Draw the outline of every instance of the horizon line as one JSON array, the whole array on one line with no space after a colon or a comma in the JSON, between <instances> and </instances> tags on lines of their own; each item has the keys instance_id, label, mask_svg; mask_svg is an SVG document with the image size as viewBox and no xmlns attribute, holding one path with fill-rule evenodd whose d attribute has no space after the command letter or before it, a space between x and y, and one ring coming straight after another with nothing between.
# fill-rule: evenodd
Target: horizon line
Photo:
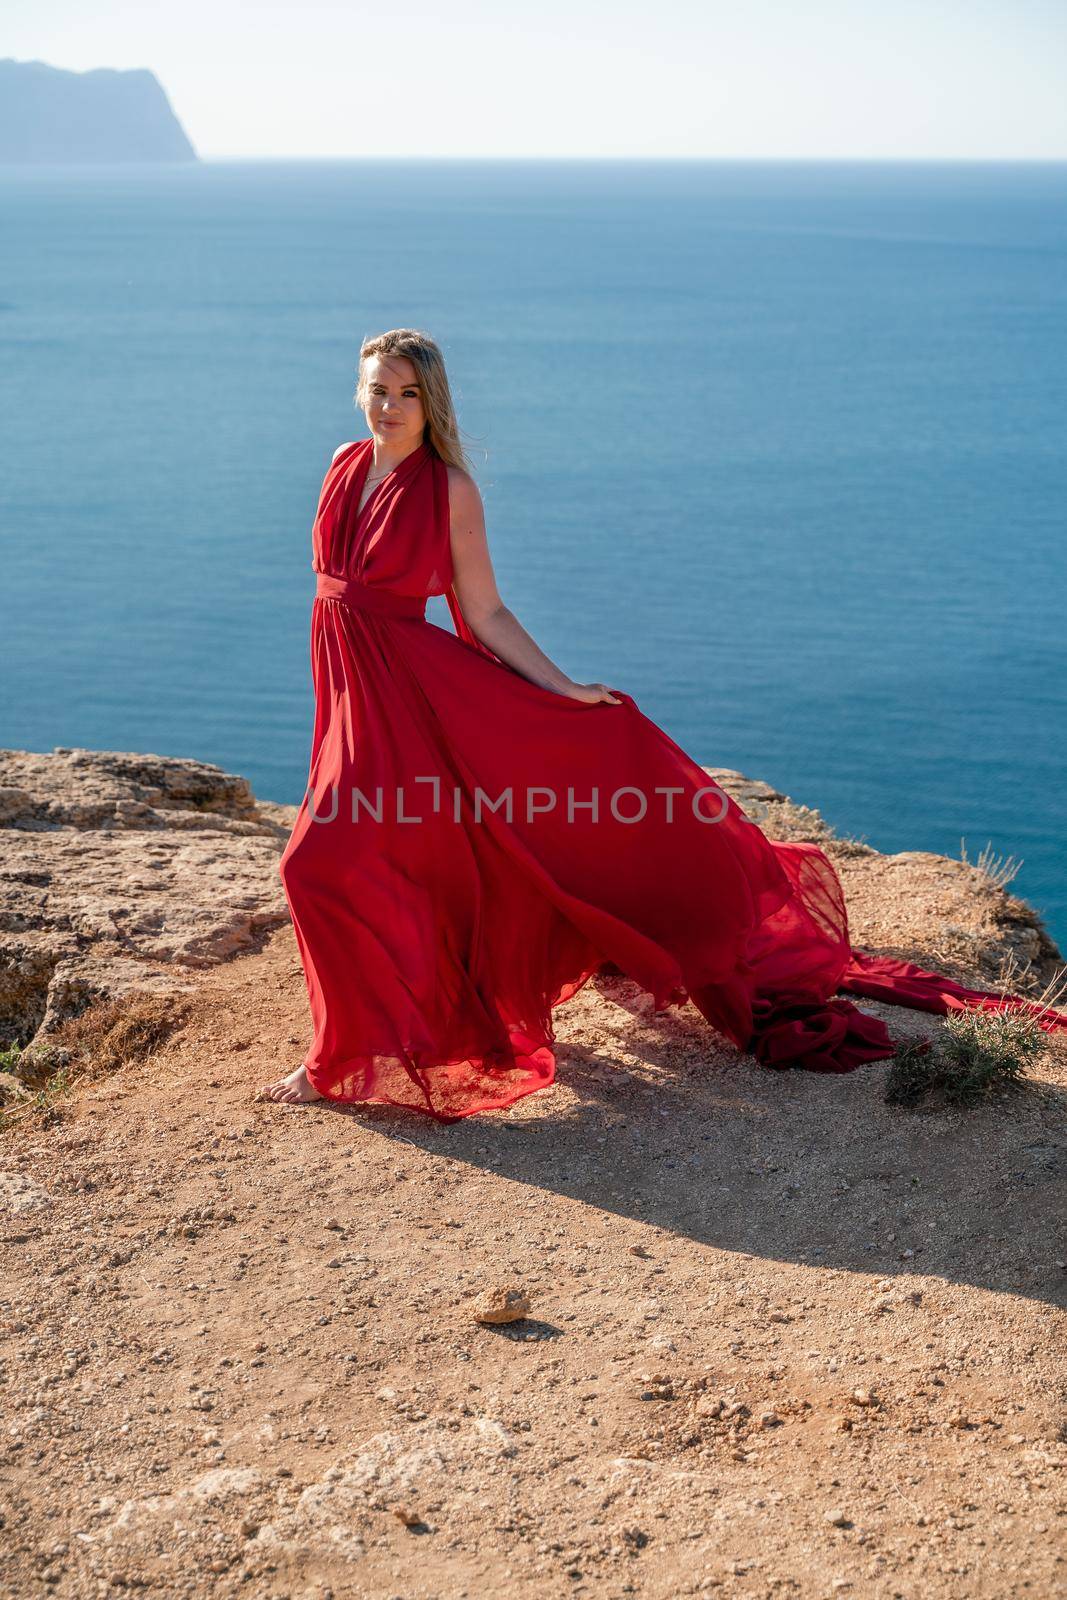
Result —
<instances>
[{"instance_id":1,"label":"horizon line","mask_svg":"<svg viewBox=\"0 0 1067 1600\"><path fill-rule=\"evenodd\" d=\"M576 153L487 155L483 153L434 154L430 153L356 153L336 154L236 153L214 152L195 156L199 162L237 161L425 161L429 162L476 161L502 163L519 161L654 162L757 163L793 164L817 162L863 164L908 164L931 163L954 164L1067 164L1067 153L1052 155L891 155L861 156L839 155L675 155L621 154L597 155Z\"/></svg>"}]
</instances>

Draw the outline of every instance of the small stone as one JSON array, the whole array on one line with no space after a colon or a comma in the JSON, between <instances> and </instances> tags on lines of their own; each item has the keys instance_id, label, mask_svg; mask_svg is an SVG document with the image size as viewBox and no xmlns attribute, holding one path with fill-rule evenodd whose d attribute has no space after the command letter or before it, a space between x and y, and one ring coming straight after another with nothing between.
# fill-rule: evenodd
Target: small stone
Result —
<instances>
[{"instance_id":1,"label":"small stone","mask_svg":"<svg viewBox=\"0 0 1067 1600\"><path fill-rule=\"evenodd\" d=\"M324 1230L337 1231L342 1231L344 1225L335 1217L329 1217L323 1224Z\"/></svg>"},{"instance_id":2,"label":"small stone","mask_svg":"<svg viewBox=\"0 0 1067 1600\"><path fill-rule=\"evenodd\" d=\"M768 1410L761 1413L758 1420L758 1426L762 1429L769 1429L782 1425L782 1419L772 1410Z\"/></svg>"},{"instance_id":3,"label":"small stone","mask_svg":"<svg viewBox=\"0 0 1067 1600\"><path fill-rule=\"evenodd\" d=\"M833 1526L842 1527L850 1526L849 1518L844 1510L839 1508L832 1508L824 1512L824 1520Z\"/></svg>"},{"instance_id":4,"label":"small stone","mask_svg":"<svg viewBox=\"0 0 1067 1600\"><path fill-rule=\"evenodd\" d=\"M852 1391L850 1398L857 1404L866 1407L870 1407L877 1404L877 1399L873 1392L864 1388L857 1388Z\"/></svg>"},{"instance_id":5,"label":"small stone","mask_svg":"<svg viewBox=\"0 0 1067 1600\"><path fill-rule=\"evenodd\" d=\"M627 1550L635 1552L645 1547L648 1542L648 1535L638 1527L625 1527L619 1530L619 1537L623 1545Z\"/></svg>"},{"instance_id":6,"label":"small stone","mask_svg":"<svg viewBox=\"0 0 1067 1600\"><path fill-rule=\"evenodd\" d=\"M530 1311L530 1298L522 1288L515 1286L503 1286L486 1291L475 1304L472 1314L475 1321L488 1325L499 1325L521 1320Z\"/></svg>"},{"instance_id":7,"label":"small stone","mask_svg":"<svg viewBox=\"0 0 1067 1600\"><path fill-rule=\"evenodd\" d=\"M419 1513L402 1505L395 1505L390 1508L393 1514L404 1526L414 1527L422 1525L422 1519Z\"/></svg>"}]
</instances>

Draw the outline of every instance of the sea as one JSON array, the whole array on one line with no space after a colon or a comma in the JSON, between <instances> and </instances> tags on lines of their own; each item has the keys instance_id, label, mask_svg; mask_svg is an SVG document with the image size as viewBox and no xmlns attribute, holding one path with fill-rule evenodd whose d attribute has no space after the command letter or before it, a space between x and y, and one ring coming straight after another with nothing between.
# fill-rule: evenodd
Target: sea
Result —
<instances>
[{"instance_id":1,"label":"sea","mask_svg":"<svg viewBox=\"0 0 1067 1600\"><path fill-rule=\"evenodd\" d=\"M157 166L0 168L0 421L5 646L0 746L37 751L67 746L194 757L246 776L260 798L298 803L307 778L312 721L310 533L323 476L336 446L369 433L353 399L361 340L397 325L428 330L445 353L465 445L481 489L500 594L545 651L573 678L618 686L699 762L759 777L880 851L932 851L973 861L986 849L1067 951L1067 163L376 159L223 161ZM443 599L432 600L430 620L451 627Z\"/></svg>"}]
</instances>

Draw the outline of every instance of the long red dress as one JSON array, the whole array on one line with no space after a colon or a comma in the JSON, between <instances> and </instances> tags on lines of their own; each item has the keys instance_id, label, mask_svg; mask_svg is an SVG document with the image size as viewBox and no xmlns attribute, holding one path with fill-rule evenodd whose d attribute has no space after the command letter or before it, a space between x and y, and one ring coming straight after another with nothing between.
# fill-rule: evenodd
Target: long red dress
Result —
<instances>
[{"instance_id":1,"label":"long red dress","mask_svg":"<svg viewBox=\"0 0 1067 1600\"><path fill-rule=\"evenodd\" d=\"M479 643L465 623L452 584L447 466L426 439L376 486L361 513L356 511L374 451L369 437L344 448L326 473L313 530L312 668L316 701L308 786L279 868L302 960L315 1033L304 1063L311 1083L327 1100L400 1104L449 1122L551 1085L556 1069L552 1009L574 995L598 968L613 963L652 996L655 1010L690 999L716 1030L769 1066L840 1072L895 1053L885 1025L834 994L840 988L935 1011L1004 1002L920 968L851 950L842 888L829 858L813 844L771 842L727 793L620 689L619 704L584 704L532 683ZM426 598L446 594L457 633L425 620ZM1067 1014L1046 1013L1042 1026L1067 1027Z\"/></svg>"}]
</instances>

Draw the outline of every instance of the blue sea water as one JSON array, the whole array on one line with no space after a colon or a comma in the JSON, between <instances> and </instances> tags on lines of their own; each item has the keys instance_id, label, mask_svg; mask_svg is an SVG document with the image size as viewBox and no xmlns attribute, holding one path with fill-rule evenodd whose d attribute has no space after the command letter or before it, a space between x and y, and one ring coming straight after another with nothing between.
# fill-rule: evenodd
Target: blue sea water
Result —
<instances>
[{"instance_id":1,"label":"blue sea water","mask_svg":"<svg viewBox=\"0 0 1067 1600\"><path fill-rule=\"evenodd\" d=\"M502 596L546 651L575 678L617 684L699 761L759 776L881 850L994 851L1024 862L1014 884L1067 949L1065 547L1067 492L1067 164L386 161L220 162L157 168L0 168L4 657L1 745L40 751L66 745L196 756L248 776L260 797L298 802L306 782L312 708L309 659L310 529L322 477L336 444L367 434L352 401L360 339L398 324L428 329L442 344L482 493ZM442 600L429 615L449 627Z\"/></svg>"}]
</instances>

